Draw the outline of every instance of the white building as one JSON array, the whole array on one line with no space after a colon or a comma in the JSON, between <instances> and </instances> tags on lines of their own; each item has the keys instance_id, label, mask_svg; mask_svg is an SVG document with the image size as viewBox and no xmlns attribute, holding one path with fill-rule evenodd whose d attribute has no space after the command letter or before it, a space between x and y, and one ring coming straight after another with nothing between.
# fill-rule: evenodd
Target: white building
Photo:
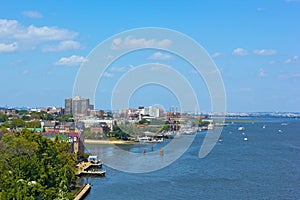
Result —
<instances>
[{"instance_id":1,"label":"white building","mask_svg":"<svg viewBox=\"0 0 300 200\"><path fill-rule=\"evenodd\" d=\"M155 106L149 106L148 111L149 109L149 115L152 117L156 118L160 117L160 111L159 107Z\"/></svg>"}]
</instances>

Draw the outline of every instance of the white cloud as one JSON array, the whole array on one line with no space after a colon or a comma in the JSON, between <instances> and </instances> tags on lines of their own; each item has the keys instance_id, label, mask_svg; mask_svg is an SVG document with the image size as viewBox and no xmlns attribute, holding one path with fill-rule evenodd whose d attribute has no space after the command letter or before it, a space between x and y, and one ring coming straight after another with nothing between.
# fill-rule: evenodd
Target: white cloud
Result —
<instances>
[{"instance_id":1,"label":"white cloud","mask_svg":"<svg viewBox=\"0 0 300 200\"><path fill-rule=\"evenodd\" d=\"M253 53L257 55L274 55L278 52L276 50L270 49L263 49L259 50L254 50Z\"/></svg>"},{"instance_id":2,"label":"white cloud","mask_svg":"<svg viewBox=\"0 0 300 200\"><path fill-rule=\"evenodd\" d=\"M156 60L168 60L172 59L172 56L169 54L167 53L157 52L153 54L147 59Z\"/></svg>"},{"instance_id":3,"label":"white cloud","mask_svg":"<svg viewBox=\"0 0 300 200\"><path fill-rule=\"evenodd\" d=\"M17 50L18 48L18 44L15 42L10 44L0 43L0 53L3 52L13 52Z\"/></svg>"},{"instance_id":4,"label":"white cloud","mask_svg":"<svg viewBox=\"0 0 300 200\"><path fill-rule=\"evenodd\" d=\"M170 70L167 68L172 68L172 67L171 65L167 65L159 63L152 63L151 67L150 68L151 71L163 72L167 72Z\"/></svg>"},{"instance_id":5,"label":"white cloud","mask_svg":"<svg viewBox=\"0 0 300 200\"><path fill-rule=\"evenodd\" d=\"M295 64L300 63L300 59L299 56L293 56L293 57L286 60L285 63L290 64Z\"/></svg>"},{"instance_id":6,"label":"white cloud","mask_svg":"<svg viewBox=\"0 0 300 200\"><path fill-rule=\"evenodd\" d=\"M110 68L110 71L115 72L126 72L132 69L133 67L133 65L128 65L130 66L118 67L114 67Z\"/></svg>"},{"instance_id":7,"label":"white cloud","mask_svg":"<svg viewBox=\"0 0 300 200\"><path fill-rule=\"evenodd\" d=\"M248 51L242 48L238 48L234 49L232 53L233 55L244 56L248 55Z\"/></svg>"},{"instance_id":8,"label":"white cloud","mask_svg":"<svg viewBox=\"0 0 300 200\"><path fill-rule=\"evenodd\" d=\"M56 27L49 27L47 26L37 27L33 25L27 26L22 25L18 21L14 20L0 19L0 42L5 43L17 43L21 46L27 46L33 48L38 44L46 42L57 41L62 41L71 40L75 38L78 34L78 33L64 29Z\"/></svg>"},{"instance_id":9,"label":"white cloud","mask_svg":"<svg viewBox=\"0 0 300 200\"><path fill-rule=\"evenodd\" d=\"M210 56L213 58L216 58L221 56L222 54L220 52L216 52Z\"/></svg>"},{"instance_id":10,"label":"white cloud","mask_svg":"<svg viewBox=\"0 0 300 200\"><path fill-rule=\"evenodd\" d=\"M265 77L266 75L266 74L265 70L261 68L260 70L259 68L258 76L261 77Z\"/></svg>"},{"instance_id":11,"label":"white cloud","mask_svg":"<svg viewBox=\"0 0 300 200\"><path fill-rule=\"evenodd\" d=\"M107 77L110 78L114 77L114 74L106 72L105 71L102 75L103 77Z\"/></svg>"},{"instance_id":12,"label":"white cloud","mask_svg":"<svg viewBox=\"0 0 300 200\"><path fill-rule=\"evenodd\" d=\"M12 20L0 19L0 31L1 29L0 34L1 38L10 36L14 34L15 32L19 32L18 30L23 28L25 27L21 27L21 26L16 20Z\"/></svg>"},{"instance_id":13,"label":"white cloud","mask_svg":"<svg viewBox=\"0 0 300 200\"><path fill-rule=\"evenodd\" d=\"M73 55L69 57L63 57L58 61L54 64L57 65L73 66L77 66L81 64L82 64L82 63L87 61L87 59L82 56Z\"/></svg>"},{"instance_id":14,"label":"white cloud","mask_svg":"<svg viewBox=\"0 0 300 200\"><path fill-rule=\"evenodd\" d=\"M46 26L40 27L36 27L32 25L29 26L22 30L20 29L17 30L18 32L14 34L13 35L14 38L22 40L26 40L43 41L57 41L71 39L75 38L77 35L77 33L73 32L70 31L66 29L62 29L55 27L50 27Z\"/></svg>"},{"instance_id":15,"label":"white cloud","mask_svg":"<svg viewBox=\"0 0 300 200\"><path fill-rule=\"evenodd\" d=\"M66 41L62 41L57 45L49 45L45 46L42 50L45 52L61 51L68 50L75 50L79 49L81 45L79 44L81 43L72 40L68 40Z\"/></svg>"},{"instance_id":16,"label":"white cloud","mask_svg":"<svg viewBox=\"0 0 300 200\"><path fill-rule=\"evenodd\" d=\"M155 39L136 38L132 37L133 36L129 36L124 39L120 38L118 38L114 39L112 45L111 44L111 49L116 50L122 49L137 48L151 48L149 47L164 48L169 47L172 43L172 41L168 39L159 40Z\"/></svg>"},{"instance_id":17,"label":"white cloud","mask_svg":"<svg viewBox=\"0 0 300 200\"><path fill-rule=\"evenodd\" d=\"M42 14L36 11L24 11L22 14L27 17L32 18L42 18Z\"/></svg>"}]
</instances>

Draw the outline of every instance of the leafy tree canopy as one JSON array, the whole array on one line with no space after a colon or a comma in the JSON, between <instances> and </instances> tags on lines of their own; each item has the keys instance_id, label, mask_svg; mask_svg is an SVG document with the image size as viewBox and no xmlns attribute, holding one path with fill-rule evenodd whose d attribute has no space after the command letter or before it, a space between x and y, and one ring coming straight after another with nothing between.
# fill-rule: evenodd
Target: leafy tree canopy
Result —
<instances>
[{"instance_id":1,"label":"leafy tree canopy","mask_svg":"<svg viewBox=\"0 0 300 200\"><path fill-rule=\"evenodd\" d=\"M18 118L14 118L11 122L10 124L11 128L15 129L18 128L25 127L25 121L22 119Z\"/></svg>"},{"instance_id":2,"label":"leafy tree canopy","mask_svg":"<svg viewBox=\"0 0 300 200\"><path fill-rule=\"evenodd\" d=\"M0 199L72 199L73 197L70 192L70 188L75 182L75 173L74 169L75 161L75 155L68 153L69 147L68 143L57 140L53 141L44 137L40 134L36 134L25 129L20 133L8 134L4 134L0 143Z\"/></svg>"},{"instance_id":3,"label":"leafy tree canopy","mask_svg":"<svg viewBox=\"0 0 300 200\"><path fill-rule=\"evenodd\" d=\"M0 122L4 122L8 120L8 117L4 114L0 113Z\"/></svg>"}]
</instances>

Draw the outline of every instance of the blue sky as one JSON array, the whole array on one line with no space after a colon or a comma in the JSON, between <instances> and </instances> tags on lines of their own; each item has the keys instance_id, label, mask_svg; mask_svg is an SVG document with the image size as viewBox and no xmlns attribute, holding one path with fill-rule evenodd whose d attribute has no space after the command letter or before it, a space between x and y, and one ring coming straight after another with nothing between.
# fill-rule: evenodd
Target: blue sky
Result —
<instances>
[{"instance_id":1,"label":"blue sky","mask_svg":"<svg viewBox=\"0 0 300 200\"><path fill-rule=\"evenodd\" d=\"M0 0L0 70L1 80L0 106L63 106L65 98L72 96L73 85L81 63L98 44L113 35L126 30L143 27L161 27L175 30L183 33L194 39L207 50L220 70L226 91L228 111L300 111L300 95L299 91L300 77L300 28L298 20L300 16L300 0L283 0L207 1L156 1L152 0L138 1L27 1L23 3L16 1L4 1ZM120 76L129 69L143 63L152 62L165 64L173 67L184 75L199 92L199 98L201 110L210 111L210 101L209 96L201 78L195 76L191 67L186 63L175 56L166 52L147 50L116 61L108 70L99 86L96 97L96 108L110 109L110 101L111 89ZM148 86L136 91L131 100L131 106L160 104L167 108L176 104L177 100L170 92L156 86ZM152 98L155 92L159 94L160 98Z\"/></svg>"}]
</instances>

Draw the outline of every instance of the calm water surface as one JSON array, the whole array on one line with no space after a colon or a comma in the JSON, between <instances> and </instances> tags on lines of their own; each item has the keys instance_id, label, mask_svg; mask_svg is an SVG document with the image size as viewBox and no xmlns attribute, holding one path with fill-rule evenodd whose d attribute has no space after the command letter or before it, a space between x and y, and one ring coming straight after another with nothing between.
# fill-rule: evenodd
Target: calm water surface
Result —
<instances>
[{"instance_id":1,"label":"calm water surface","mask_svg":"<svg viewBox=\"0 0 300 200\"><path fill-rule=\"evenodd\" d=\"M204 132L197 133L195 140L188 150L184 153L182 157L169 166L161 170L150 173L142 174L132 174L119 171L106 167L106 177L102 178L89 178L84 180L93 184L92 190L85 199L89 200L104 199L108 200L127 199L143 199L147 200L160 199L300 199L300 120L296 119L288 119L264 119L260 122L252 123L234 123L224 128L221 137L223 142L218 142L212 152L206 157L202 159L198 159L198 153L205 134ZM151 148L151 146L130 145L126 148L134 152L141 152L145 148ZM101 151L109 151L110 149L105 146L96 147ZM244 126L246 131L237 131L238 126ZM243 140L244 136L242 132L247 136L248 141ZM159 149L156 145L154 150ZM266 128L262 128L264 124Z\"/></svg>"}]
</instances>

